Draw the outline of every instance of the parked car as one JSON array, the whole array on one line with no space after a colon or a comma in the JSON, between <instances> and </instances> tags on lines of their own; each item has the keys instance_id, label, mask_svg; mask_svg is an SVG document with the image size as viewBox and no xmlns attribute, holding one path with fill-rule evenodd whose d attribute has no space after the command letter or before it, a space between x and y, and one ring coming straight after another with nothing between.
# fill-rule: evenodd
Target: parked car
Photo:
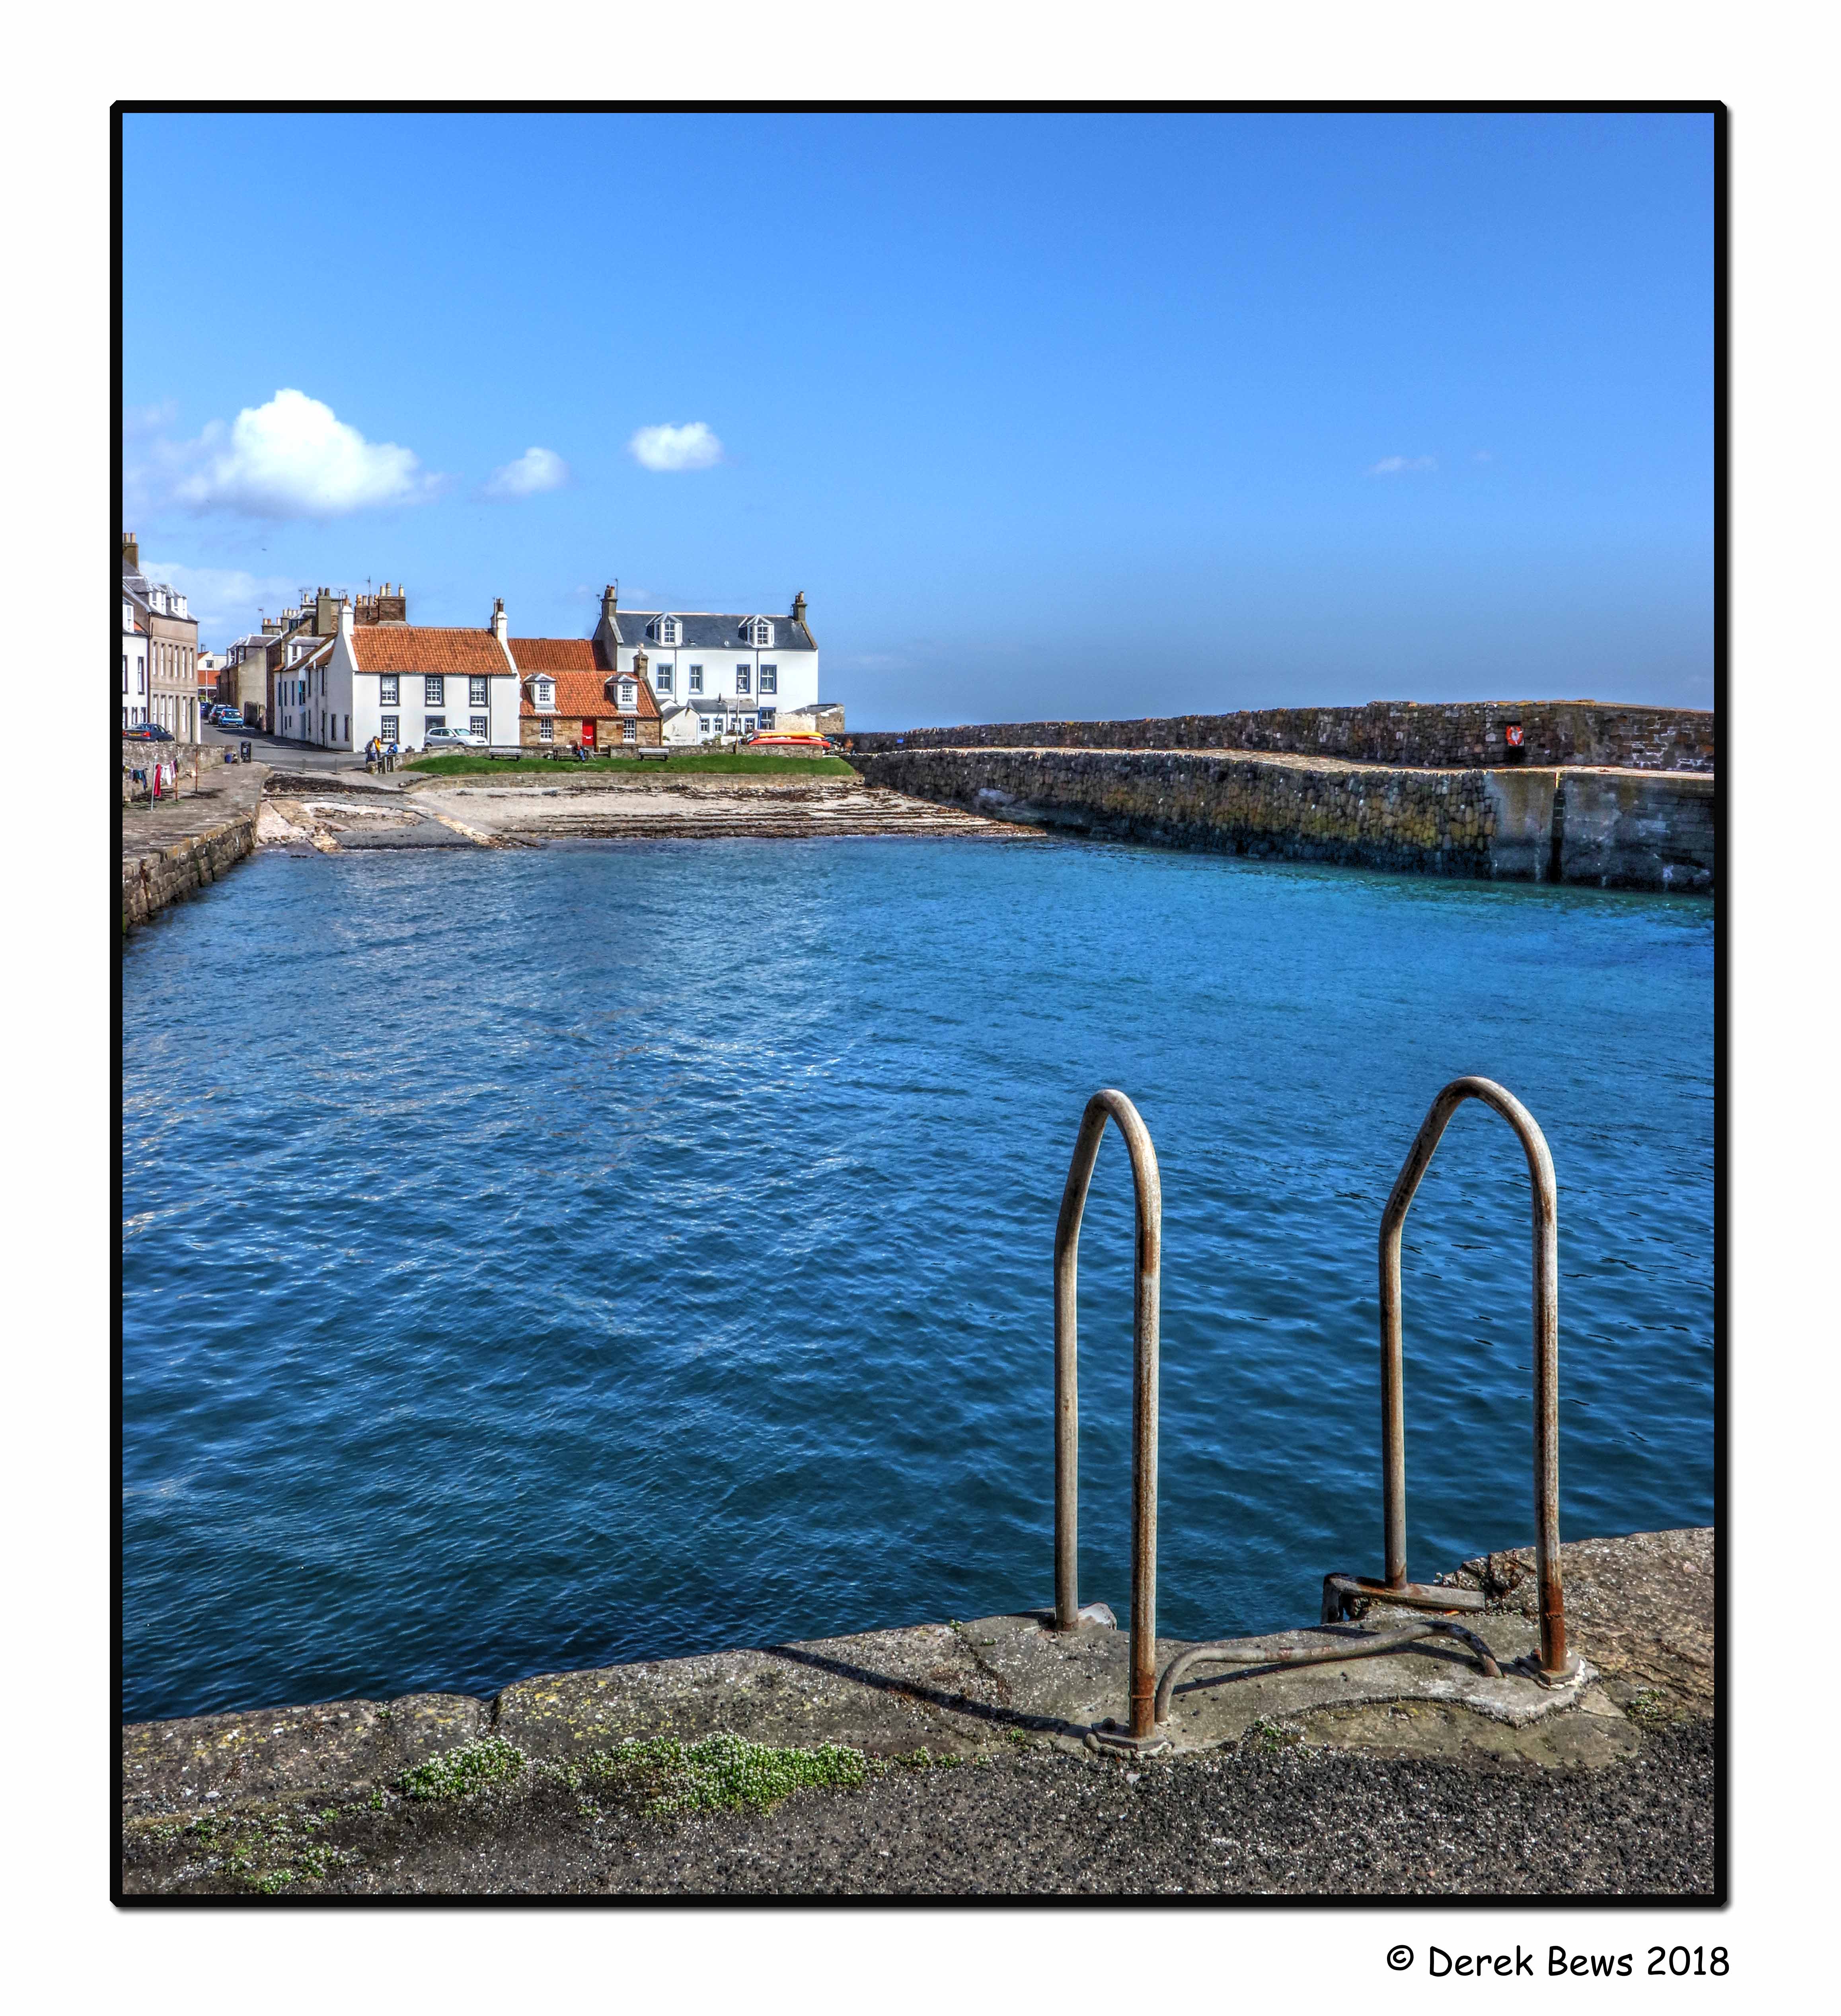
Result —
<instances>
[{"instance_id":1,"label":"parked car","mask_svg":"<svg viewBox=\"0 0 1841 2016\"><path fill-rule=\"evenodd\" d=\"M430 750L463 748L487 748L489 745L488 737L470 730L443 728L436 728L427 731L424 746Z\"/></svg>"},{"instance_id":2,"label":"parked car","mask_svg":"<svg viewBox=\"0 0 1841 2016\"><path fill-rule=\"evenodd\" d=\"M213 708L207 718L213 725L221 729L241 729L244 725L243 715L239 709L229 704L222 704Z\"/></svg>"},{"instance_id":3,"label":"parked car","mask_svg":"<svg viewBox=\"0 0 1841 2016\"><path fill-rule=\"evenodd\" d=\"M162 725L149 723L137 725L120 730L121 739L126 740L170 743L176 739L170 730Z\"/></svg>"}]
</instances>

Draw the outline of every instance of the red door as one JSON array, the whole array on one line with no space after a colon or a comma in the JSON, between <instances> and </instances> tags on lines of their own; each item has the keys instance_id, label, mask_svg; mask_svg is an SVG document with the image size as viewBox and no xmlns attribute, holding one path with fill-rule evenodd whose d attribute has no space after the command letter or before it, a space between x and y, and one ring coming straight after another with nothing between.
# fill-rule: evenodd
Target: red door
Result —
<instances>
[{"instance_id":1,"label":"red door","mask_svg":"<svg viewBox=\"0 0 1841 2016\"><path fill-rule=\"evenodd\" d=\"M582 722L582 744L585 748L594 748L596 745L596 722L591 718Z\"/></svg>"}]
</instances>

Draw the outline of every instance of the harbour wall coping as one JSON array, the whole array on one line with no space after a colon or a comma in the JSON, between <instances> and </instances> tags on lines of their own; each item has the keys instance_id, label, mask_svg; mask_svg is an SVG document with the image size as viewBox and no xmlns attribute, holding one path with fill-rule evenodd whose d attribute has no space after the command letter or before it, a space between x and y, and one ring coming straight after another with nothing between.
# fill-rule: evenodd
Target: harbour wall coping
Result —
<instances>
[{"instance_id":1,"label":"harbour wall coping","mask_svg":"<svg viewBox=\"0 0 1841 2016\"><path fill-rule=\"evenodd\" d=\"M1233 749L1418 767L1468 768L1502 765L1508 754L1504 731L1515 723L1523 735L1520 761L1533 767L1598 765L1656 770L1712 771L1715 767L1715 717L1712 711L1583 700L1454 703L1375 702L1360 706L1276 708L1139 719L971 725L850 734L849 743L857 753L879 753L892 748L1072 747L1118 749Z\"/></svg>"},{"instance_id":2,"label":"harbour wall coping","mask_svg":"<svg viewBox=\"0 0 1841 2016\"><path fill-rule=\"evenodd\" d=\"M994 816L1166 846L1468 877L1707 894L1713 890L1717 867L1715 779L1707 772L1574 767L1449 769L1381 765L1251 753L1020 747L1007 748L907 748L856 753L852 760L869 783Z\"/></svg>"}]
</instances>

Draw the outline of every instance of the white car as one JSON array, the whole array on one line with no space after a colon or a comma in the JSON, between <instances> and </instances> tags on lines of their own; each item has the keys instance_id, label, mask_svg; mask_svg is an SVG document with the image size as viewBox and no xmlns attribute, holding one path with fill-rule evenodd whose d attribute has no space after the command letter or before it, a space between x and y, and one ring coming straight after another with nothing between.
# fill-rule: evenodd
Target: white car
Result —
<instances>
[{"instance_id":1,"label":"white car","mask_svg":"<svg viewBox=\"0 0 1841 2016\"><path fill-rule=\"evenodd\" d=\"M430 750L463 748L485 748L490 746L487 736L470 730L436 727L427 731L424 746Z\"/></svg>"}]
</instances>

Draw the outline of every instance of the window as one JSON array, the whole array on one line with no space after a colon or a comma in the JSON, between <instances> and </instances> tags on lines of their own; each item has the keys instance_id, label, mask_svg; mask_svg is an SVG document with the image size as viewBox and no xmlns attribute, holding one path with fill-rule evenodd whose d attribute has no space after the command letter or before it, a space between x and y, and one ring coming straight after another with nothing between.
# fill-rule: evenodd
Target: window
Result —
<instances>
[{"instance_id":1,"label":"window","mask_svg":"<svg viewBox=\"0 0 1841 2016\"><path fill-rule=\"evenodd\" d=\"M704 690L703 682L703 667L699 664L691 664L688 669L688 684L687 691L691 693L701 693Z\"/></svg>"},{"instance_id":2,"label":"window","mask_svg":"<svg viewBox=\"0 0 1841 2016\"><path fill-rule=\"evenodd\" d=\"M539 679L535 682L536 704L540 709L548 709L553 707L553 682L547 679Z\"/></svg>"},{"instance_id":3,"label":"window","mask_svg":"<svg viewBox=\"0 0 1841 2016\"><path fill-rule=\"evenodd\" d=\"M489 739L490 734L489 717L483 715L472 715L470 719L470 729L471 733Z\"/></svg>"},{"instance_id":4,"label":"window","mask_svg":"<svg viewBox=\"0 0 1841 2016\"><path fill-rule=\"evenodd\" d=\"M672 616L661 616L651 628L656 641L663 645L674 646L680 642L679 625L677 619Z\"/></svg>"},{"instance_id":5,"label":"window","mask_svg":"<svg viewBox=\"0 0 1841 2016\"><path fill-rule=\"evenodd\" d=\"M442 675L424 675L424 705L440 706L445 704L444 683Z\"/></svg>"},{"instance_id":6,"label":"window","mask_svg":"<svg viewBox=\"0 0 1841 2016\"><path fill-rule=\"evenodd\" d=\"M636 719L627 719L622 722L622 740L627 743L636 743L637 739L637 725Z\"/></svg>"},{"instance_id":7,"label":"window","mask_svg":"<svg viewBox=\"0 0 1841 2016\"><path fill-rule=\"evenodd\" d=\"M424 725L425 734L429 731L438 729L445 729L446 725L444 715L429 715L425 716Z\"/></svg>"},{"instance_id":8,"label":"window","mask_svg":"<svg viewBox=\"0 0 1841 2016\"><path fill-rule=\"evenodd\" d=\"M380 704L394 706L399 702L398 678L394 675L380 675Z\"/></svg>"},{"instance_id":9,"label":"window","mask_svg":"<svg viewBox=\"0 0 1841 2016\"><path fill-rule=\"evenodd\" d=\"M776 710L769 707L763 707L759 710L759 725L763 731L771 731L775 727Z\"/></svg>"},{"instance_id":10,"label":"window","mask_svg":"<svg viewBox=\"0 0 1841 2016\"><path fill-rule=\"evenodd\" d=\"M539 725L539 740L548 743L553 738L553 719L546 717L540 720Z\"/></svg>"},{"instance_id":11,"label":"window","mask_svg":"<svg viewBox=\"0 0 1841 2016\"><path fill-rule=\"evenodd\" d=\"M761 694L776 693L777 689L777 669L776 665L763 664L759 669L758 691Z\"/></svg>"},{"instance_id":12,"label":"window","mask_svg":"<svg viewBox=\"0 0 1841 2016\"><path fill-rule=\"evenodd\" d=\"M773 642L772 623L766 618L754 618L744 627L749 643L758 648L771 648Z\"/></svg>"},{"instance_id":13,"label":"window","mask_svg":"<svg viewBox=\"0 0 1841 2016\"><path fill-rule=\"evenodd\" d=\"M669 696L673 693L673 668L669 664L661 664L654 673L654 684L658 693Z\"/></svg>"},{"instance_id":14,"label":"window","mask_svg":"<svg viewBox=\"0 0 1841 2016\"><path fill-rule=\"evenodd\" d=\"M750 691L751 669L747 664L737 664L735 669L735 689L737 694L747 693Z\"/></svg>"},{"instance_id":15,"label":"window","mask_svg":"<svg viewBox=\"0 0 1841 2016\"><path fill-rule=\"evenodd\" d=\"M400 727L399 717L393 713L381 715L379 732L380 739L387 743L398 740Z\"/></svg>"},{"instance_id":16,"label":"window","mask_svg":"<svg viewBox=\"0 0 1841 2016\"><path fill-rule=\"evenodd\" d=\"M740 725L742 733L751 734L756 732L756 717L751 714L742 717Z\"/></svg>"},{"instance_id":17,"label":"window","mask_svg":"<svg viewBox=\"0 0 1841 2016\"><path fill-rule=\"evenodd\" d=\"M469 676L469 703L471 707L483 707L489 705L488 678L485 676Z\"/></svg>"},{"instance_id":18,"label":"window","mask_svg":"<svg viewBox=\"0 0 1841 2016\"><path fill-rule=\"evenodd\" d=\"M344 717L344 725L343 740L349 743L351 736L351 718L348 713Z\"/></svg>"},{"instance_id":19,"label":"window","mask_svg":"<svg viewBox=\"0 0 1841 2016\"><path fill-rule=\"evenodd\" d=\"M630 680L621 680L618 688L618 705L623 709L632 708L636 705L636 691L635 682Z\"/></svg>"}]
</instances>

